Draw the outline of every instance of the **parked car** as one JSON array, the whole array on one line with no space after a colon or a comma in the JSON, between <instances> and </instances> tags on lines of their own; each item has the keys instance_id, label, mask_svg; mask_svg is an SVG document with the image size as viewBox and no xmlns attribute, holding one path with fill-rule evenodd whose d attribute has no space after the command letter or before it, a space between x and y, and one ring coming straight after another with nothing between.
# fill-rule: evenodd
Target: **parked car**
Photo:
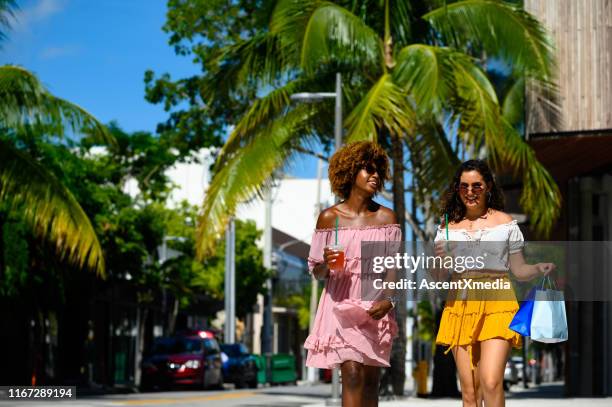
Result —
<instances>
[{"instance_id":1,"label":"parked car","mask_svg":"<svg viewBox=\"0 0 612 407\"><path fill-rule=\"evenodd\" d=\"M215 338L208 335L199 333L195 335L178 335L171 337L156 338L150 351L145 354L145 358L142 364L142 386L144 390L160 387L196 386L202 388L223 388L223 381L220 348Z\"/></svg>"},{"instance_id":2,"label":"parked car","mask_svg":"<svg viewBox=\"0 0 612 407\"><path fill-rule=\"evenodd\" d=\"M519 380L518 371L517 367L512 357L506 363L504 374L504 379L503 384L504 390L508 390L511 385L517 384Z\"/></svg>"},{"instance_id":3,"label":"parked car","mask_svg":"<svg viewBox=\"0 0 612 407\"><path fill-rule=\"evenodd\" d=\"M229 383L233 383L238 388L243 388L247 386L253 388L257 388L257 369L255 357L249 353L245 345L240 343L232 344L221 344L221 350L226 356L223 361L222 366L224 382Z\"/></svg>"},{"instance_id":4,"label":"parked car","mask_svg":"<svg viewBox=\"0 0 612 407\"><path fill-rule=\"evenodd\" d=\"M319 369L319 372L320 380L325 383L331 383L332 381L332 369Z\"/></svg>"}]
</instances>

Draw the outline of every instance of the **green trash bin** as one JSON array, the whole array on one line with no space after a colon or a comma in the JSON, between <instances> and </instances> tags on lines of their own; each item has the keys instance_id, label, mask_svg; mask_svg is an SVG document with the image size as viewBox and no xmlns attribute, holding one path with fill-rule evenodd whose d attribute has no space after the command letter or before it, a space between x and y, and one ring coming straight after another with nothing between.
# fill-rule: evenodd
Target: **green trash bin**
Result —
<instances>
[{"instance_id":1,"label":"green trash bin","mask_svg":"<svg viewBox=\"0 0 612 407\"><path fill-rule=\"evenodd\" d=\"M255 354L251 356L253 356L255 360L255 362L257 369L257 382L260 384L265 384L267 381L267 368L266 357L262 355L255 355Z\"/></svg>"},{"instance_id":2,"label":"green trash bin","mask_svg":"<svg viewBox=\"0 0 612 407\"><path fill-rule=\"evenodd\" d=\"M270 356L270 368L269 381L271 384L290 383L296 383L297 379L297 375L295 357L290 354L275 354Z\"/></svg>"}]
</instances>

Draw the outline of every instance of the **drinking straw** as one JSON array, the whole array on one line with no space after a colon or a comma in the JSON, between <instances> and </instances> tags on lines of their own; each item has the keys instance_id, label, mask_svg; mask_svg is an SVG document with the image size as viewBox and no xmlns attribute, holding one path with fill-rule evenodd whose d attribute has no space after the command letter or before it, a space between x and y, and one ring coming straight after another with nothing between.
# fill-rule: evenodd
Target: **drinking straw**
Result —
<instances>
[{"instance_id":1,"label":"drinking straw","mask_svg":"<svg viewBox=\"0 0 612 407\"><path fill-rule=\"evenodd\" d=\"M337 215L335 222L335 245L339 244L338 243L338 230L339 218Z\"/></svg>"},{"instance_id":2,"label":"drinking straw","mask_svg":"<svg viewBox=\"0 0 612 407\"><path fill-rule=\"evenodd\" d=\"M446 239L447 241L449 240L449 236L448 219L448 213L445 213L445 218L446 234Z\"/></svg>"}]
</instances>

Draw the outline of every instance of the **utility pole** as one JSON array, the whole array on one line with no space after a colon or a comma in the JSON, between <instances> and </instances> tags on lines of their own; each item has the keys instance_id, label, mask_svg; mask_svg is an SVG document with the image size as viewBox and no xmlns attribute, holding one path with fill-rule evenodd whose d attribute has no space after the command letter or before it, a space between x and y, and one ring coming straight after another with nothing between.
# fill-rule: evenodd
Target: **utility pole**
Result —
<instances>
[{"instance_id":1,"label":"utility pole","mask_svg":"<svg viewBox=\"0 0 612 407\"><path fill-rule=\"evenodd\" d=\"M273 326L272 303L272 279L268 278L266 282L267 291L264 303L264 309L262 339L262 354L272 354ZM265 193L265 214L264 237L264 248L263 257L264 267L269 270L272 268L272 227L271 223L272 213L272 191L270 187Z\"/></svg>"},{"instance_id":2,"label":"utility pole","mask_svg":"<svg viewBox=\"0 0 612 407\"><path fill-rule=\"evenodd\" d=\"M318 303L318 280L315 278L311 278L311 287L310 304L309 308L310 312L309 328L309 332L312 332L316 312ZM317 187L315 211L315 219L317 218L322 209L321 200L321 191L322 177L323 161L320 157L318 160L317 175ZM314 384L317 380L317 369L313 367L308 367L308 381Z\"/></svg>"},{"instance_id":3,"label":"utility pole","mask_svg":"<svg viewBox=\"0 0 612 407\"><path fill-rule=\"evenodd\" d=\"M327 98L335 98L335 107L334 130L335 148L336 152L341 147L342 143L342 77L339 71L336 75L335 92L318 92L314 93L310 92L297 93L290 96L291 100L297 101L310 102L316 101ZM339 374L338 369L332 369L332 397L326 400L326 405L331 406L337 406L341 405L340 393ZM338 201L338 197L336 197L336 204ZM311 307L311 314L313 313Z\"/></svg>"},{"instance_id":4,"label":"utility pole","mask_svg":"<svg viewBox=\"0 0 612 407\"><path fill-rule=\"evenodd\" d=\"M336 73L335 102L335 124L334 128L335 134L335 151L337 151L341 148L342 142L342 82L341 73ZM340 392L339 370L336 367L332 372L332 394L331 398L326 400L326 405L331 406L337 406L341 405ZM338 202L340 198L336 197L336 202Z\"/></svg>"},{"instance_id":5,"label":"utility pole","mask_svg":"<svg viewBox=\"0 0 612 407\"><path fill-rule=\"evenodd\" d=\"M224 287L225 291L225 316L224 339L225 343L235 343L235 223L233 217L231 217L229 223L226 233L225 270L225 283Z\"/></svg>"}]
</instances>

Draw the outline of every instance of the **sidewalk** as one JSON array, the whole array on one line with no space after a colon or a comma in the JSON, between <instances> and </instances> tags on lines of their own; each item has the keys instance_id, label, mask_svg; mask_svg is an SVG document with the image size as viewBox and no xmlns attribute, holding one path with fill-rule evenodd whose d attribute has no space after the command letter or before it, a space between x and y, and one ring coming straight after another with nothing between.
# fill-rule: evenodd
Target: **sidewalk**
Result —
<instances>
[{"instance_id":1,"label":"sidewalk","mask_svg":"<svg viewBox=\"0 0 612 407\"><path fill-rule=\"evenodd\" d=\"M551 407L580 407L584 406L593 407L612 407L612 398L563 398L563 383L554 383L525 389L519 386L513 386L510 392L506 392L506 407ZM407 397L400 400L379 400L379 407L403 407L420 406L461 407L461 399L435 399L411 397ZM317 403L315 404L306 404L302 407L324 407L326 403Z\"/></svg>"},{"instance_id":2,"label":"sidewalk","mask_svg":"<svg viewBox=\"0 0 612 407\"><path fill-rule=\"evenodd\" d=\"M589 399L585 398L571 399L550 399L534 398L516 399L508 398L506 401L506 407L534 407L534 403L537 403L537 407L580 407L584 406L593 407L612 407L612 398L607 398ZM379 401L379 407L403 407L420 406L461 407L461 400L455 399L427 399L410 397L402 400L388 401ZM302 407L325 407L324 403L318 404L307 404Z\"/></svg>"}]
</instances>

